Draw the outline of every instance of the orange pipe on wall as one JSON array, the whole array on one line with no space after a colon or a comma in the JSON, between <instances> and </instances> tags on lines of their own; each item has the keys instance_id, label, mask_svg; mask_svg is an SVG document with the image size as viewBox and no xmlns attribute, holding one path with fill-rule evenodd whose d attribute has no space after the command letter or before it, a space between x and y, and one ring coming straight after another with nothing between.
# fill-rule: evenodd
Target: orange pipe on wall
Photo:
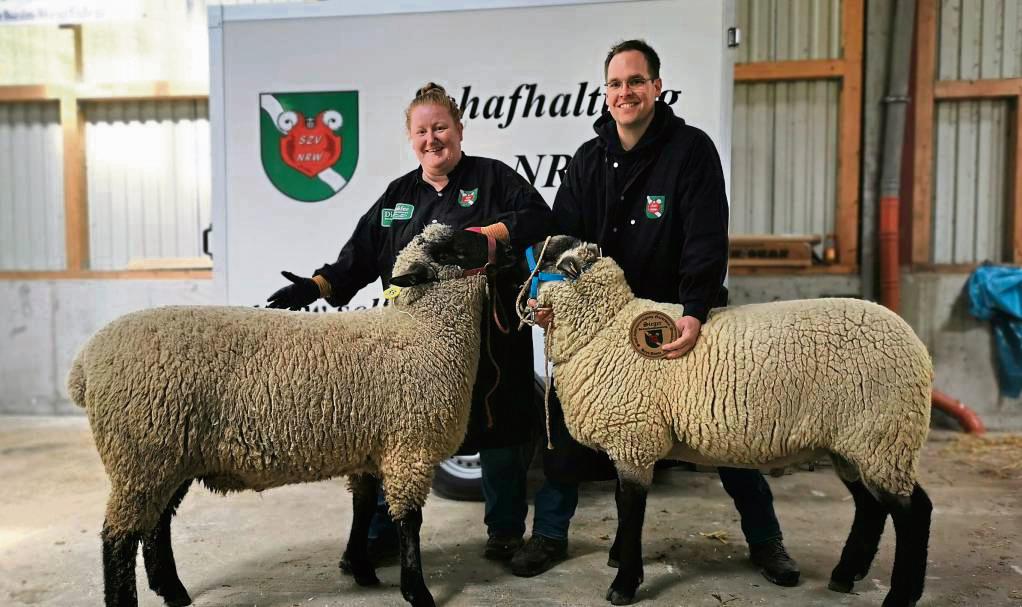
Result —
<instances>
[{"instance_id":1,"label":"orange pipe on wall","mask_svg":"<svg viewBox=\"0 0 1022 607\"><path fill-rule=\"evenodd\" d=\"M898 249L899 243L899 199L897 195L882 196L880 203L878 237L880 269L880 304L897 313L900 309L900 274Z\"/></svg>"},{"instance_id":2,"label":"orange pipe on wall","mask_svg":"<svg viewBox=\"0 0 1022 607\"><path fill-rule=\"evenodd\" d=\"M933 389L932 394L932 407L938 409L947 413L956 419L966 433L981 435L985 433L985 426L977 414L959 401L940 391Z\"/></svg>"}]
</instances>

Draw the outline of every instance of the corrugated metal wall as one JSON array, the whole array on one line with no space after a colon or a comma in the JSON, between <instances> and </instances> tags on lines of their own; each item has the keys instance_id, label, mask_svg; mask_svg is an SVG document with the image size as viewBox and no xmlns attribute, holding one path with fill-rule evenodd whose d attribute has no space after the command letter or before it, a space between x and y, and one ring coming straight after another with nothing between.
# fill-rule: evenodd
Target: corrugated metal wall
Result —
<instances>
[{"instance_id":1,"label":"corrugated metal wall","mask_svg":"<svg viewBox=\"0 0 1022 607\"><path fill-rule=\"evenodd\" d=\"M126 102L90 104L86 106L86 147L90 237L90 268L95 269L123 269L133 261L196 257L201 255L201 232L210 222L210 162L208 113L205 101L163 101L159 102Z\"/></svg>"},{"instance_id":2,"label":"corrugated metal wall","mask_svg":"<svg viewBox=\"0 0 1022 607\"><path fill-rule=\"evenodd\" d=\"M934 204L932 219L933 233L933 263L972 263L987 260L1001 262L1010 260L1010 222L1006 221L1008 201L1007 165L1009 137L1009 103L1005 99L962 102L941 102L937 103L934 145L935 166L933 180Z\"/></svg>"},{"instance_id":3,"label":"corrugated metal wall","mask_svg":"<svg viewBox=\"0 0 1022 607\"><path fill-rule=\"evenodd\" d=\"M737 0L736 5L738 26L742 29L744 39L738 50L737 62L775 61L817 59L836 59L841 57L841 0Z\"/></svg>"},{"instance_id":4,"label":"corrugated metal wall","mask_svg":"<svg viewBox=\"0 0 1022 607\"><path fill-rule=\"evenodd\" d=\"M938 80L957 80L1011 78L1022 76L1022 0L943 0L940 4L938 51Z\"/></svg>"},{"instance_id":5,"label":"corrugated metal wall","mask_svg":"<svg viewBox=\"0 0 1022 607\"><path fill-rule=\"evenodd\" d=\"M1011 242L1007 224L1009 197L1007 180L1011 126L1008 100L985 100L981 101L939 101L935 113L932 259L934 263L972 263L987 260L1002 262L1011 259ZM1009 78L1022 76L1022 0L946 0L941 3L938 31L938 80L956 80Z\"/></svg>"},{"instance_id":6,"label":"corrugated metal wall","mask_svg":"<svg viewBox=\"0 0 1022 607\"><path fill-rule=\"evenodd\" d=\"M39 84L49 82L67 82L72 80L74 75L73 52L73 33L67 29L60 29L55 25L34 25L20 24L0 26L0 85Z\"/></svg>"},{"instance_id":7,"label":"corrugated metal wall","mask_svg":"<svg viewBox=\"0 0 1022 607\"><path fill-rule=\"evenodd\" d=\"M133 260L201 257L201 231L210 221L210 142L206 101L95 103L86 105L86 164L91 270L125 269ZM57 103L41 104L0 104L0 270L60 270L65 268L65 235L62 173L63 148ZM88 22L82 25L83 81L93 83L163 80L205 84L208 80L207 4L257 4L265 1L142 0L141 19ZM6 26L0 29L0 85L66 83L74 81L73 31L51 24Z\"/></svg>"},{"instance_id":8,"label":"corrugated metal wall","mask_svg":"<svg viewBox=\"0 0 1022 607\"><path fill-rule=\"evenodd\" d=\"M59 270L65 266L65 236L63 184L63 147L58 105L54 103L0 103L0 270Z\"/></svg>"},{"instance_id":9,"label":"corrugated metal wall","mask_svg":"<svg viewBox=\"0 0 1022 607\"><path fill-rule=\"evenodd\" d=\"M838 110L840 85L835 81L736 83L733 115L731 233L808 233L823 236L834 231L836 199ZM739 49L739 62L771 61L840 58L841 4L839 0L738 0L738 23L744 39Z\"/></svg>"},{"instance_id":10,"label":"corrugated metal wall","mask_svg":"<svg viewBox=\"0 0 1022 607\"><path fill-rule=\"evenodd\" d=\"M732 156L731 233L792 233L825 235L834 231L836 203L838 108L839 83L830 81L736 84Z\"/></svg>"},{"instance_id":11,"label":"corrugated metal wall","mask_svg":"<svg viewBox=\"0 0 1022 607\"><path fill-rule=\"evenodd\" d=\"M233 0L219 1L187 0L141 0L143 5L142 19L125 28L123 23L103 23L91 24L83 30L83 44L88 50L83 67L84 78L89 81L123 81L125 74L140 74L135 79L148 80L165 80L207 83L208 79L208 49L207 6L295 2L300 0Z\"/></svg>"}]
</instances>

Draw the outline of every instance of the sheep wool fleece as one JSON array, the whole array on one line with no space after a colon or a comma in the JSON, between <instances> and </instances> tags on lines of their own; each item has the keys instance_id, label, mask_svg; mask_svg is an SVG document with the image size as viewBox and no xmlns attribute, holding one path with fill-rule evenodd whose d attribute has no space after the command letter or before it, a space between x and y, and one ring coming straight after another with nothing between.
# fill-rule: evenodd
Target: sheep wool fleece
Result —
<instances>
[{"instance_id":1,"label":"sheep wool fleece","mask_svg":"<svg viewBox=\"0 0 1022 607\"><path fill-rule=\"evenodd\" d=\"M678 445L720 464L754 466L824 449L855 466L841 472L852 480L859 475L867 485L905 496L912 494L920 450L929 428L932 363L925 347L901 317L878 305L855 299L816 299L757 304L714 310L692 351L676 360L642 358L628 342L632 321L643 312L656 309L675 319L682 315L682 306L634 298L617 263L602 257L573 282L548 283L540 293L541 304L553 304L555 324L547 336L555 383L569 431L580 443L605 451L617 462L642 473Z\"/></svg>"},{"instance_id":2,"label":"sheep wool fleece","mask_svg":"<svg viewBox=\"0 0 1022 607\"><path fill-rule=\"evenodd\" d=\"M115 531L128 531L142 519L142 529L155 526L165 505L181 483L197 477L214 491L256 490L368 471L381 477L395 518L426 501L434 465L452 454L464 438L479 355L481 316L485 300L485 276L458 278L462 269L444 265L436 273L442 282L406 288L392 306L352 312L316 314L234 307L169 307L131 313L114 321L96 333L75 358L68 380L69 396L87 411L96 445L113 487L106 522ZM398 260L395 271L426 257L423 246L440 225L419 235Z\"/></svg>"}]
</instances>

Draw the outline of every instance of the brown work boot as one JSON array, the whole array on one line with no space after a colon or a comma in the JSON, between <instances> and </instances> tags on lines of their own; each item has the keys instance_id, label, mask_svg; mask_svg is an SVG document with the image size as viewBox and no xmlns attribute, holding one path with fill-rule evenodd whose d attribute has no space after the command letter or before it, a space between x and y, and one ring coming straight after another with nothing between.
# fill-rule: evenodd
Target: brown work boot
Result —
<instances>
[{"instance_id":1,"label":"brown work boot","mask_svg":"<svg viewBox=\"0 0 1022 607\"><path fill-rule=\"evenodd\" d=\"M783 586L794 586L798 583L800 572L797 562L786 552L781 539L779 538L750 545L749 550L750 560L758 567L765 578L776 585Z\"/></svg>"}]
</instances>

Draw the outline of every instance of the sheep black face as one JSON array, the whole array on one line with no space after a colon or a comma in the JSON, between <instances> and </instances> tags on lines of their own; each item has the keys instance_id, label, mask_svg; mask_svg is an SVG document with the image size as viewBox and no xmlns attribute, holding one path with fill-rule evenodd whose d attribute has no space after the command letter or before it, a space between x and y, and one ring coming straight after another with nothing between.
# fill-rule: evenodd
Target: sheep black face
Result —
<instances>
[{"instance_id":1,"label":"sheep black face","mask_svg":"<svg viewBox=\"0 0 1022 607\"><path fill-rule=\"evenodd\" d=\"M462 230L455 230L446 225L432 224L412 240L399 256L394 268L394 275L389 282L393 285L407 287L427 284L461 277L474 271L480 271L488 266L497 271L514 265L514 261L508 245L495 240L491 256L489 240L484 234Z\"/></svg>"},{"instance_id":2,"label":"sheep black face","mask_svg":"<svg viewBox=\"0 0 1022 607\"><path fill-rule=\"evenodd\" d=\"M545 251L543 242L536 243L533 248L537 256L542 252L542 259L538 262L540 272L562 274L571 279L576 279L594 263L600 258L600 251L598 246L567 235L557 235L551 237L545 244Z\"/></svg>"}]
</instances>

